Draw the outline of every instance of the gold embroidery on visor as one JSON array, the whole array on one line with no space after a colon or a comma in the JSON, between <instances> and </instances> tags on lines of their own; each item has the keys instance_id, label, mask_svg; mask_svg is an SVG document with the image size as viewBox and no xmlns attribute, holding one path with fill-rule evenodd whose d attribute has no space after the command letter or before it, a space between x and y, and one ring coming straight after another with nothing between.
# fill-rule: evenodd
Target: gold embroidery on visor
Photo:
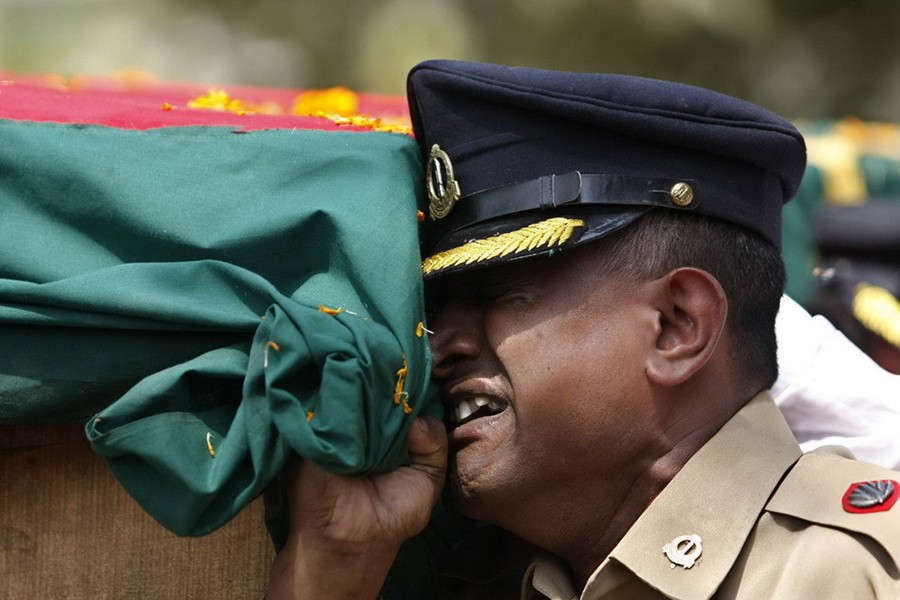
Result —
<instances>
[{"instance_id":1,"label":"gold embroidery on visor","mask_svg":"<svg viewBox=\"0 0 900 600\"><path fill-rule=\"evenodd\" d=\"M521 229L483 239L475 240L432 256L423 261L423 274L429 275L451 267L476 263L540 248L550 248L564 244L572 235L576 228L585 226L581 219L557 217L529 225Z\"/></svg>"}]
</instances>

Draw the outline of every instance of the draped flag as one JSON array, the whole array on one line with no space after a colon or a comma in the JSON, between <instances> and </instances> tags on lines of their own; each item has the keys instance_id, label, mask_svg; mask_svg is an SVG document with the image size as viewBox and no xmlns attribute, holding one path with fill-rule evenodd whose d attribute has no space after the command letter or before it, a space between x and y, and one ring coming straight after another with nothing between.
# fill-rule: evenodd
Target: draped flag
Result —
<instances>
[{"instance_id":1,"label":"draped flag","mask_svg":"<svg viewBox=\"0 0 900 600\"><path fill-rule=\"evenodd\" d=\"M422 172L415 142L409 137L404 99L362 95L343 89L302 93L261 89L213 90L185 85L0 76L0 425L85 422L87 437L128 492L159 522L180 535L202 535L222 525L273 482L293 451L335 473L353 475L395 468L406 460L405 433L417 413L441 411L429 389L430 356L424 322L416 198Z\"/></svg>"}]
</instances>

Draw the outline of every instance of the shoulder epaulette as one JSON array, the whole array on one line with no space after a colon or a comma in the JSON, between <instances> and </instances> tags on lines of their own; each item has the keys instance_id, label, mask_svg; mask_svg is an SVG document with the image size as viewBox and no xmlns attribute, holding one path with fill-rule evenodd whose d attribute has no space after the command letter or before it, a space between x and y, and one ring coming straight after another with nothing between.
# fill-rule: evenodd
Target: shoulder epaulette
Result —
<instances>
[{"instance_id":1,"label":"shoulder epaulette","mask_svg":"<svg viewBox=\"0 0 900 600\"><path fill-rule=\"evenodd\" d=\"M900 473L834 453L833 449L824 448L803 456L790 471L766 506L766 511L784 514L821 525L865 535L881 545L897 566L900 567L900 497Z\"/></svg>"}]
</instances>

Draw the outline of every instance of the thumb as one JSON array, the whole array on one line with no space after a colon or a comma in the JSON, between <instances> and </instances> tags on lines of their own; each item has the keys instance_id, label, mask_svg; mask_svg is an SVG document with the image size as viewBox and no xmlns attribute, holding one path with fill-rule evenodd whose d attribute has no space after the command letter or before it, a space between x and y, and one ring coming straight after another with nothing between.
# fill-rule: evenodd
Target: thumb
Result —
<instances>
[{"instance_id":1,"label":"thumb","mask_svg":"<svg viewBox=\"0 0 900 600\"><path fill-rule=\"evenodd\" d=\"M442 487L447 464L448 442L445 428L442 422L431 416L421 416L416 418L409 430L406 440L411 462L410 467L421 471L425 473Z\"/></svg>"}]
</instances>

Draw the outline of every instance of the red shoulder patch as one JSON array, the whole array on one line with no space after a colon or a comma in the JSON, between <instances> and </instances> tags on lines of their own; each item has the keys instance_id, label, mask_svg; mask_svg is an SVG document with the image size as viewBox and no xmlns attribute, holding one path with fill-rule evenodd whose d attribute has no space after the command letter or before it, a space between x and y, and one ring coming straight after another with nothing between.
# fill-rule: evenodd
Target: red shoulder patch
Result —
<instances>
[{"instance_id":1,"label":"red shoulder patch","mask_svg":"<svg viewBox=\"0 0 900 600\"><path fill-rule=\"evenodd\" d=\"M858 482L851 484L843 496L842 503L844 510L851 513L865 513L880 512L890 510L900 496L900 484L892 480L872 480L870 481Z\"/></svg>"}]
</instances>

